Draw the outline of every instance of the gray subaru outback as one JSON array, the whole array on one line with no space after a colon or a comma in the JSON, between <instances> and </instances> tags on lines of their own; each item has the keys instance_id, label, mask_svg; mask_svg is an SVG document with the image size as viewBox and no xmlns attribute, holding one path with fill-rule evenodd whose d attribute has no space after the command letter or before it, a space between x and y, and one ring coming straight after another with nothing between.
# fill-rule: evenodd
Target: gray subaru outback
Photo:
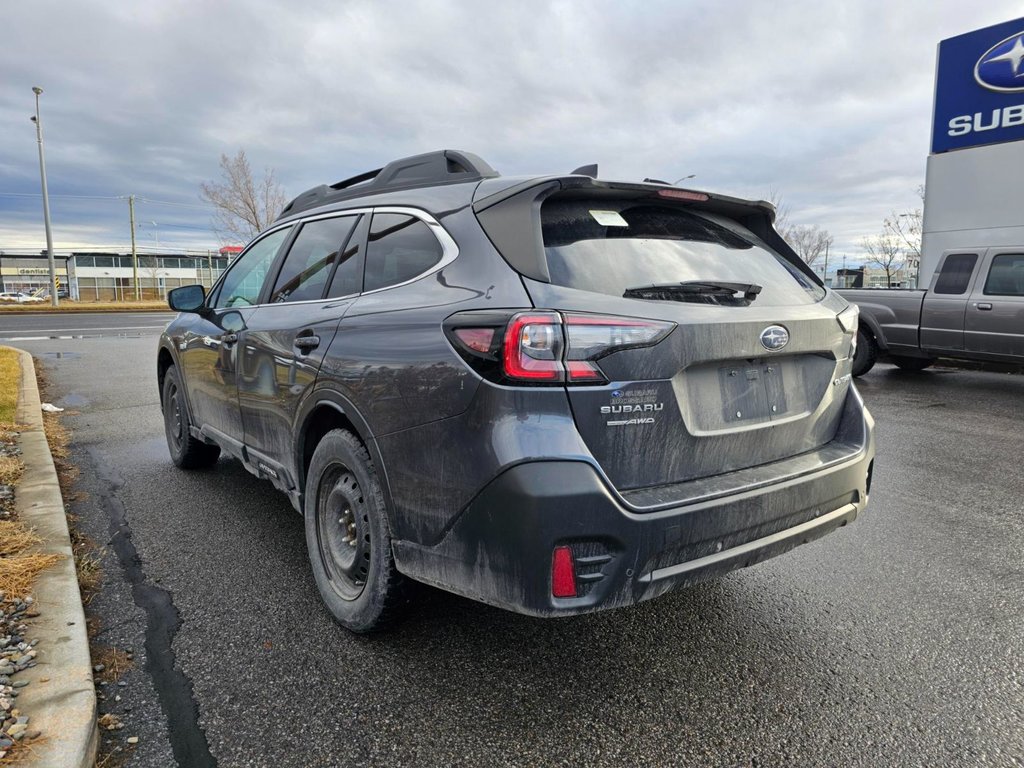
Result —
<instances>
[{"instance_id":1,"label":"gray subaru outback","mask_svg":"<svg viewBox=\"0 0 1024 768\"><path fill-rule=\"evenodd\" d=\"M304 518L312 572L327 608L339 623L358 633L373 630L399 615L412 579L527 615L560 616L628 605L784 552L851 522L868 502L874 457L873 422L849 376L857 337L857 309L823 286L774 230L772 206L647 180L637 183L599 180L594 165L566 175L503 177L472 153L448 150L416 156L299 196L235 260L208 293L193 285L171 291L168 303L181 313L161 336L157 361L170 458L183 469L209 468L225 453L284 492Z\"/></svg>"}]
</instances>

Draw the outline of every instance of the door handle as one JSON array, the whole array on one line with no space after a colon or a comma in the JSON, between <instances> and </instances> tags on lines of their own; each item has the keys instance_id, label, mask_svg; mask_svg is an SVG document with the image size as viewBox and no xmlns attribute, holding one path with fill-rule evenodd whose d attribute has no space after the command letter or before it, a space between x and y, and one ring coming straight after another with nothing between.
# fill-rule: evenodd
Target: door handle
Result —
<instances>
[{"instance_id":1,"label":"door handle","mask_svg":"<svg viewBox=\"0 0 1024 768\"><path fill-rule=\"evenodd\" d=\"M222 344L229 345L234 343L238 341L238 337L237 333L231 332L223 335L220 340L221 340Z\"/></svg>"},{"instance_id":2,"label":"door handle","mask_svg":"<svg viewBox=\"0 0 1024 768\"><path fill-rule=\"evenodd\" d=\"M983 302L981 303L977 303L976 306L979 310L986 311L990 311L993 309L993 305L988 302Z\"/></svg>"},{"instance_id":3,"label":"door handle","mask_svg":"<svg viewBox=\"0 0 1024 768\"><path fill-rule=\"evenodd\" d=\"M304 352L307 352L312 350L319 346L320 342L319 336L315 335L305 335L296 337L294 343L295 347Z\"/></svg>"}]
</instances>

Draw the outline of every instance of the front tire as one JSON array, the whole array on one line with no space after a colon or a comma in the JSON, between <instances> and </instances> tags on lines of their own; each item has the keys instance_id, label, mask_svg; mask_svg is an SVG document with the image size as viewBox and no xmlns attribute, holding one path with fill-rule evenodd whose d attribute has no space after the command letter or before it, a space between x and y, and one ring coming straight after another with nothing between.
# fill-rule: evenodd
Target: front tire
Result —
<instances>
[{"instance_id":1,"label":"front tire","mask_svg":"<svg viewBox=\"0 0 1024 768\"><path fill-rule=\"evenodd\" d=\"M395 567L383 493L367 450L353 433L339 429L327 433L316 447L307 475L304 508L306 541L314 578L324 603L336 621L353 632L364 633L380 629L399 615L405 602L406 581Z\"/></svg>"},{"instance_id":2,"label":"front tire","mask_svg":"<svg viewBox=\"0 0 1024 768\"><path fill-rule=\"evenodd\" d=\"M165 434L172 461L178 467L184 469L208 468L215 464L220 454L219 446L207 444L193 437L190 430L191 424L180 381L175 366L170 366L165 373L163 385L163 413L165 425Z\"/></svg>"},{"instance_id":3,"label":"front tire","mask_svg":"<svg viewBox=\"0 0 1024 768\"><path fill-rule=\"evenodd\" d=\"M851 373L855 377L859 377L869 372L874 366L877 359L878 351L878 347L873 335L860 328L858 331L857 347L854 356Z\"/></svg>"}]
</instances>

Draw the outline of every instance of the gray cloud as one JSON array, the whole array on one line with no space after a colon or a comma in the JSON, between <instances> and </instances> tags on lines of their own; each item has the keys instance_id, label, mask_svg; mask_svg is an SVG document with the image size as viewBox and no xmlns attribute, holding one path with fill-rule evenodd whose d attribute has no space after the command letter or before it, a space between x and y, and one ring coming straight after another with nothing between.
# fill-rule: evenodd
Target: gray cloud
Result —
<instances>
[{"instance_id":1,"label":"gray cloud","mask_svg":"<svg viewBox=\"0 0 1024 768\"><path fill-rule=\"evenodd\" d=\"M289 193L336 180L404 155L447 146L476 151L505 173L561 171L596 160L607 178L675 178L696 172L692 185L755 198L780 189L795 221L824 226L836 234L837 250L856 254L861 236L874 233L889 210L915 207L929 142L935 44L943 38L1018 15L1019 3L1002 0L973 9L960 2L851 3L837 9L821 3L599 2L497 3L253 2L35 2L6 7L3 18L9 35L0 51L0 193L38 193L31 85L44 86L43 111L56 240L65 245L124 245L129 237L124 200L87 200L61 195L129 195L196 206L198 183L216 176L219 153L245 148L255 167L274 167ZM149 244L216 245L203 209L140 202L140 220L157 223L139 235ZM43 244L39 198L0 196L0 247Z\"/></svg>"}]
</instances>

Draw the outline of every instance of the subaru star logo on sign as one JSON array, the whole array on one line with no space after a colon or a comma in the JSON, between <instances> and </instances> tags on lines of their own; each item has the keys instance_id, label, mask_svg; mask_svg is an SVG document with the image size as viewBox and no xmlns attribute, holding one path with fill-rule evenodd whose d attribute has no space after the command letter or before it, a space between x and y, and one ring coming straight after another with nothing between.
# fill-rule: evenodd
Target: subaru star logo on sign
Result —
<instances>
[{"instance_id":1,"label":"subaru star logo on sign","mask_svg":"<svg viewBox=\"0 0 1024 768\"><path fill-rule=\"evenodd\" d=\"M990 90L1002 92L1024 92L1024 69L1021 64L1024 60L1024 33L1018 33L998 43L987 51L978 61L975 67L975 78L980 85Z\"/></svg>"},{"instance_id":2,"label":"subaru star logo on sign","mask_svg":"<svg viewBox=\"0 0 1024 768\"><path fill-rule=\"evenodd\" d=\"M1018 19L944 40L939 46L932 145L932 152L937 153L980 145L1024 140L1024 19Z\"/></svg>"},{"instance_id":3,"label":"subaru star logo on sign","mask_svg":"<svg viewBox=\"0 0 1024 768\"><path fill-rule=\"evenodd\" d=\"M781 349L787 345L789 340L789 334L786 328L779 325L773 325L766 328L761 332L760 341L763 347L770 351L776 351Z\"/></svg>"}]
</instances>

